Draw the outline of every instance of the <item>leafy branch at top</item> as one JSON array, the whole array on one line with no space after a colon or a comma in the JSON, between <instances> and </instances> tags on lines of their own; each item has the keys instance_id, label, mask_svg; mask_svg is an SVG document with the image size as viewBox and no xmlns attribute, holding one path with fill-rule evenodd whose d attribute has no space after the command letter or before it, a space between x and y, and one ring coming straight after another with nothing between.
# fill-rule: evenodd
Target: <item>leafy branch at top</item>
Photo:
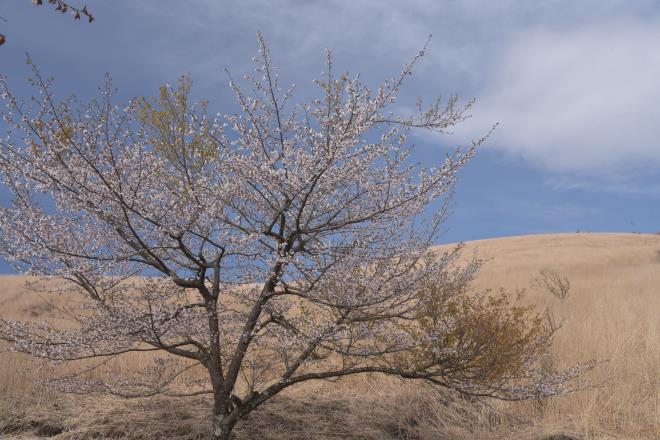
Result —
<instances>
[{"instance_id":1,"label":"leafy branch at top","mask_svg":"<svg viewBox=\"0 0 660 440\"><path fill-rule=\"evenodd\" d=\"M47 0L49 4L53 5L55 6L55 10L60 12L65 15L67 12L71 12L76 20L80 20L84 15L90 24L96 18L90 13L85 4L82 8L78 8L70 5L69 3L62 0ZM33 0L34 4L39 6L43 5L43 0Z\"/></svg>"},{"instance_id":2,"label":"leafy branch at top","mask_svg":"<svg viewBox=\"0 0 660 440\"><path fill-rule=\"evenodd\" d=\"M84 16L90 24L92 22L96 19L89 11L85 5L81 8L76 7L62 0L47 0L48 3L55 6L55 10L63 14L70 13L72 14L75 20L81 20ZM0 32L0 47L6 42L6 36ZM42 6L44 4L43 0L33 0L33 3L38 6ZM4 22L8 22L4 17L0 16L0 20Z\"/></svg>"}]
</instances>

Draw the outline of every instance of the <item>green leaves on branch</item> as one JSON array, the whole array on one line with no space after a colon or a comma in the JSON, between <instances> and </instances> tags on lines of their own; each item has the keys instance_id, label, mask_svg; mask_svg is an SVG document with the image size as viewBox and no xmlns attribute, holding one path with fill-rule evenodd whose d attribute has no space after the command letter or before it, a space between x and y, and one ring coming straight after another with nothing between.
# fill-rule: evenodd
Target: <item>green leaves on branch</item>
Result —
<instances>
[{"instance_id":1,"label":"green leaves on branch","mask_svg":"<svg viewBox=\"0 0 660 440\"><path fill-rule=\"evenodd\" d=\"M178 79L175 89L169 85L160 86L158 95L150 98L141 98L136 101L136 116L154 150L178 169L184 173L194 175L201 171L205 163L217 154L217 145L210 137L207 130L209 123L207 115L208 101L191 104L190 97L192 82L189 77L183 76Z\"/></svg>"}]
</instances>

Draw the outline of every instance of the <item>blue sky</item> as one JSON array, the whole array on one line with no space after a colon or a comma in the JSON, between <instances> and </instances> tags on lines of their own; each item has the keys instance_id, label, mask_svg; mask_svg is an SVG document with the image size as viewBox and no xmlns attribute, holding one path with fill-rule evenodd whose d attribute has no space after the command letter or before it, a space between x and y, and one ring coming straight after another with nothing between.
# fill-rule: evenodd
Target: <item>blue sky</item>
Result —
<instances>
[{"instance_id":1,"label":"blue sky","mask_svg":"<svg viewBox=\"0 0 660 440\"><path fill-rule=\"evenodd\" d=\"M526 1L522 0L325 1L87 0L96 20L92 25L55 13L50 6L35 7L30 0L0 0L0 31L8 40L0 49L0 74L6 75L19 95L28 96L26 50L46 75L55 77L59 96L72 93L84 98L92 97L108 71L123 98L153 94L160 85L188 72L194 81L194 95L209 99L214 110L230 111L234 106L223 69L227 66L237 77L249 71L257 48L256 31L264 33L284 83L296 83L300 99L315 93L311 80L321 75L325 47L334 50L337 70L363 73L367 83L374 85L397 72L433 34L428 51L401 97L402 108L422 97L457 94L465 100L476 98L473 117L457 128L452 136L420 136L416 138L418 160L441 160L447 150L481 136L497 121L501 124L474 160L462 171L444 241L449 242L520 234L585 231L598 232L660 232L660 2L641 0ZM8 195L0 190L0 201L6 203Z\"/></svg>"}]
</instances>

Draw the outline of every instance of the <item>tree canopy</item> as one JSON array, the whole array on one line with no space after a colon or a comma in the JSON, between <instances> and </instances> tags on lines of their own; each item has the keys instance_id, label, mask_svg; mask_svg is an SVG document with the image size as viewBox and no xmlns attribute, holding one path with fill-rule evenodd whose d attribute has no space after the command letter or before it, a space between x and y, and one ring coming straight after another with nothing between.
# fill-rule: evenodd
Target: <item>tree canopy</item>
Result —
<instances>
[{"instance_id":1,"label":"tree canopy","mask_svg":"<svg viewBox=\"0 0 660 440\"><path fill-rule=\"evenodd\" d=\"M331 53L327 52L325 78L315 81L321 96L311 102L295 104L292 89L283 89L262 36L255 76L245 76L252 91L228 77L240 111L233 114L210 115L208 103L190 100L191 81L184 77L174 86L163 86L156 97L115 105L110 81L99 99L84 105L74 97L57 102L49 83L35 70L36 97L26 104L13 94L3 78L0 87L8 109L2 116L11 130L0 146L0 172L14 200L0 211L0 252L19 269L40 277L64 280L60 284L44 283L45 290L87 298L70 317L75 323L65 329L49 323L23 323L0 318L0 337L12 344L13 349L56 362L96 360L100 370L108 358L146 351L159 353L142 373L121 377L84 374L76 369L66 376L49 377L46 383L65 392L108 392L129 398L160 393L181 396L208 394L213 397L212 438L227 439L238 420L282 390L307 380L335 378L360 373L380 373L447 387L466 394L516 400L554 395L571 391L571 383L588 365L554 373L538 367L552 339L532 309L513 303L504 292L474 292L469 285L480 263L470 258L459 264L460 247L445 251L435 249L458 172L469 161L482 139L427 166L412 161L411 130L443 133L466 118L472 103L460 104L457 96L425 106L421 100L413 114L397 115L393 103L424 51L419 52L400 74L372 90L357 75L335 74Z\"/></svg>"}]
</instances>

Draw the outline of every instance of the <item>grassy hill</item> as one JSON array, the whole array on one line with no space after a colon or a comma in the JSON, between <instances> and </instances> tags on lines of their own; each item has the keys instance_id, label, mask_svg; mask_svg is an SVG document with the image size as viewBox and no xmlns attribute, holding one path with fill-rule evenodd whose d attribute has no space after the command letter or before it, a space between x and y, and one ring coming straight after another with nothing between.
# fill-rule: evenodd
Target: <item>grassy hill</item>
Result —
<instances>
[{"instance_id":1,"label":"grassy hill","mask_svg":"<svg viewBox=\"0 0 660 440\"><path fill-rule=\"evenodd\" d=\"M475 253L485 261L474 287L526 291L526 298L562 326L556 337L550 366L563 366L590 359L605 361L588 378L599 387L544 402L475 402L427 387L374 376L352 377L333 383L305 384L278 397L237 428L237 438L294 439L534 439L562 433L585 439L660 439L660 236L637 234L557 234L500 238L465 243L465 256ZM59 439L100 438L205 438L208 402L198 399L180 401L164 398L127 401L107 397L51 395L30 382L38 373L37 363L17 354L0 353L0 436L26 439L38 434ZM0 314L25 319L57 318L57 310L23 286L27 277L0 277ZM564 301L550 293L543 280L552 282L553 276L570 281L570 289ZM130 361L116 368L131 368Z\"/></svg>"}]
</instances>

